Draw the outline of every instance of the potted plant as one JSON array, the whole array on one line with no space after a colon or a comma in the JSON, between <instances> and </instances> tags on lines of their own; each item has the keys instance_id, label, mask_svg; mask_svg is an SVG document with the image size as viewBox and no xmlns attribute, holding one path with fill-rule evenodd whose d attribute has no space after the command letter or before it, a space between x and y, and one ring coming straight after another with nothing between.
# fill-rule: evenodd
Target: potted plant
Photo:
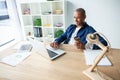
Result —
<instances>
[{"instance_id":1,"label":"potted plant","mask_svg":"<svg viewBox=\"0 0 120 80\"><path fill-rule=\"evenodd\" d=\"M64 33L64 31L62 30L57 30L55 33L55 38L59 37L60 35Z\"/></svg>"},{"instance_id":2,"label":"potted plant","mask_svg":"<svg viewBox=\"0 0 120 80\"><path fill-rule=\"evenodd\" d=\"M36 19L35 19L33 23L34 26L42 26L42 23L40 18Z\"/></svg>"}]
</instances>

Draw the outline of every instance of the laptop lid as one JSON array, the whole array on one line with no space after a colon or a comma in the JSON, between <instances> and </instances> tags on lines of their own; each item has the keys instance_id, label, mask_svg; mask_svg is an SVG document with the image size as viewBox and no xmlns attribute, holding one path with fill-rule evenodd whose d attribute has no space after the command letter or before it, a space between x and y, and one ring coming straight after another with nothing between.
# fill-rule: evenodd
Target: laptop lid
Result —
<instances>
[{"instance_id":1,"label":"laptop lid","mask_svg":"<svg viewBox=\"0 0 120 80\"><path fill-rule=\"evenodd\" d=\"M48 59L51 59L52 60L60 56L66 52L60 49L55 49L47 45L46 47L42 42L35 40L31 38L29 38L29 40L33 47L33 50L34 48L36 52L42 56Z\"/></svg>"}]
</instances>

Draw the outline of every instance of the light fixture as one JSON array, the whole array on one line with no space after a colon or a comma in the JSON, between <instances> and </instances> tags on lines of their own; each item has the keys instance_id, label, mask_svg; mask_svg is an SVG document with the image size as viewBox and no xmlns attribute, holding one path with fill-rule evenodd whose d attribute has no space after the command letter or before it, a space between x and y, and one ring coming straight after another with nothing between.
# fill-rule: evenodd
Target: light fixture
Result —
<instances>
[{"instance_id":1,"label":"light fixture","mask_svg":"<svg viewBox=\"0 0 120 80\"><path fill-rule=\"evenodd\" d=\"M91 44L95 44L101 48L102 50L101 54L99 54L95 60L94 64L89 68L87 70L83 71L84 74L93 80L114 80L105 74L97 70L95 70L95 69L97 65L105 55L106 53L109 49L109 47L108 46L104 46L99 40L99 39L98 35L102 35L109 45L110 45L109 41L107 39L103 34L96 32L92 34L88 34L87 37L87 41Z\"/></svg>"}]
</instances>

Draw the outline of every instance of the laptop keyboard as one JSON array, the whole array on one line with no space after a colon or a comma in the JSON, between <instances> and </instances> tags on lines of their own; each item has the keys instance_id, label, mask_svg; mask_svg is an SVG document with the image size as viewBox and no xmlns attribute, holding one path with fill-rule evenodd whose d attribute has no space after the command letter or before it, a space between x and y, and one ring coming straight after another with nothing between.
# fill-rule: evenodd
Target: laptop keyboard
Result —
<instances>
[{"instance_id":1,"label":"laptop keyboard","mask_svg":"<svg viewBox=\"0 0 120 80\"><path fill-rule=\"evenodd\" d=\"M57 55L59 54L54 53L56 52L50 51L48 48L47 51L50 57L52 58L56 56Z\"/></svg>"}]
</instances>

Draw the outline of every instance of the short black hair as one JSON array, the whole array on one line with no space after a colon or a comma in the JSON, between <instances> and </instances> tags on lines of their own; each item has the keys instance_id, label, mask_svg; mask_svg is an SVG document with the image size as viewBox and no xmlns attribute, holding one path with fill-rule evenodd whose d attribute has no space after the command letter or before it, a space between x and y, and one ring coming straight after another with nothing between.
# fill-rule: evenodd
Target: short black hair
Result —
<instances>
[{"instance_id":1,"label":"short black hair","mask_svg":"<svg viewBox=\"0 0 120 80\"><path fill-rule=\"evenodd\" d=\"M78 8L74 11L79 12L80 12L84 15L86 15L86 13L84 9L82 8Z\"/></svg>"}]
</instances>

